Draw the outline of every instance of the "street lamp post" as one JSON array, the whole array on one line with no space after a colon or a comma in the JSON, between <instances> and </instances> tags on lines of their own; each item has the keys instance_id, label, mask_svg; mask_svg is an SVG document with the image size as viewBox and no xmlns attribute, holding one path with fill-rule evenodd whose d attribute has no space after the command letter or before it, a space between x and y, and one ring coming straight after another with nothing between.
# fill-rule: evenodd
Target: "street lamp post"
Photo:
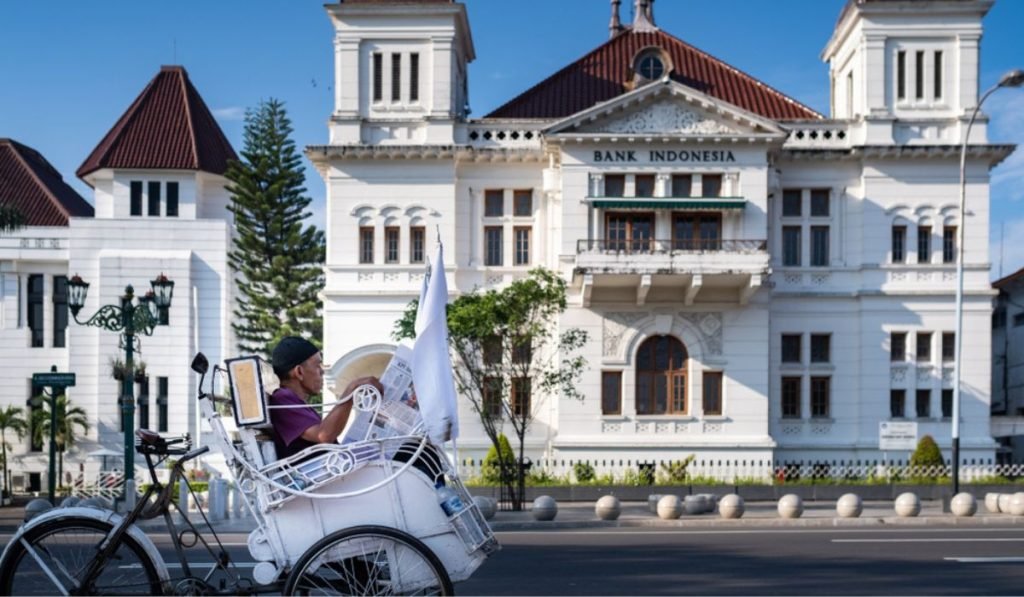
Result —
<instances>
[{"instance_id":1,"label":"street lamp post","mask_svg":"<svg viewBox=\"0 0 1024 597\"><path fill-rule=\"evenodd\" d=\"M952 458L953 494L959 493L960 430L960 401L962 352L962 343L964 264L964 234L966 226L966 155L970 137L970 132L982 105L987 98L998 89L1005 87L1020 87L1024 82L1024 70L1014 69L1003 75L998 83L985 92L975 106L964 135L960 155L959 182L959 222L957 230L957 263L956 276L957 282L955 304L955 344L952 419Z\"/></svg>"},{"instance_id":2,"label":"street lamp post","mask_svg":"<svg viewBox=\"0 0 1024 597\"><path fill-rule=\"evenodd\" d=\"M162 274L150 282L152 290L136 301L132 285L126 286L125 293L120 299L120 306L104 305L86 321L78 321L77 314L84 305L89 285L76 274L68 282L68 306L77 324L96 327L120 333L120 346L125 352L125 374L122 380L122 391L120 400L124 434L124 460L126 489L129 481L134 481L134 367L133 356L140 349L136 348L137 335L144 334L150 337L161 316L166 313L170 306L173 293L174 282Z\"/></svg>"}]
</instances>

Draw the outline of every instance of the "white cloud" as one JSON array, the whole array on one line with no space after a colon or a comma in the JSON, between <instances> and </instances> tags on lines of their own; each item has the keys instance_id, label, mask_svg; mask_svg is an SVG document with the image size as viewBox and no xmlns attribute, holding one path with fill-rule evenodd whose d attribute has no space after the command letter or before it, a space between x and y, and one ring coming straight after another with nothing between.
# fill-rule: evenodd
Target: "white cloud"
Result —
<instances>
[{"instance_id":1,"label":"white cloud","mask_svg":"<svg viewBox=\"0 0 1024 597\"><path fill-rule=\"evenodd\" d=\"M990 240L990 259L992 264L991 275L992 280L1000 278L1000 268L1003 277L1024 267L1024 218L1018 218L994 223ZM1002 267L999 266L1002 259Z\"/></svg>"},{"instance_id":2,"label":"white cloud","mask_svg":"<svg viewBox=\"0 0 1024 597\"><path fill-rule=\"evenodd\" d=\"M212 112L215 118L222 120L227 120L231 121L236 120L243 120L245 116L245 108L241 107L236 107L219 108L213 109Z\"/></svg>"}]
</instances>

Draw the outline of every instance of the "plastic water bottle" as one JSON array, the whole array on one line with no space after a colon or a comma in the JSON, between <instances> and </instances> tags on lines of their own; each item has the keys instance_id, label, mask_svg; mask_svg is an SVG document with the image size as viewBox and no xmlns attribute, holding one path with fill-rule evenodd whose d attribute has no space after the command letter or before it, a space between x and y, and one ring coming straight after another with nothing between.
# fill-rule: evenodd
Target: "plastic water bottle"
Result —
<instances>
[{"instance_id":1,"label":"plastic water bottle","mask_svg":"<svg viewBox=\"0 0 1024 597\"><path fill-rule=\"evenodd\" d=\"M439 504L441 508L449 518L461 512L465 507L459 495L451 488L439 482L436 486L438 496Z\"/></svg>"}]
</instances>

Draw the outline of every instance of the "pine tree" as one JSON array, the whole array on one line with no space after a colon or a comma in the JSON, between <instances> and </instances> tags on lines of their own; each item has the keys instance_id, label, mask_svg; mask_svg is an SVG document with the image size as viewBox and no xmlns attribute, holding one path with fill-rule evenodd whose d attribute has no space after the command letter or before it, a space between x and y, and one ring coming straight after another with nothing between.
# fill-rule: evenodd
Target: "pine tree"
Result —
<instances>
[{"instance_id":1,"label":"pine tree","mask_svg":"<svg viewBox=\"0 0 1024 597\"><path fill-rule=\"evenodd\" d=\"M225 175L230 182L231 203L228 209L234 214L236 230L233 249L229 254L229 263L236 276L239 293L233 326L240 351L267 355L280 338L289 335L301 335L319 344L322 336L322 311L318 295L324 284L322 267L325 259L324 233L314 226L303 224L310 213L307 209L312 200L306 195L304 170L301 164L301 158L291 137L293 130L282 101L271 99L260 103L256 109L247 111L241 160L231 163Z\"/></svg>"}]
</instances>

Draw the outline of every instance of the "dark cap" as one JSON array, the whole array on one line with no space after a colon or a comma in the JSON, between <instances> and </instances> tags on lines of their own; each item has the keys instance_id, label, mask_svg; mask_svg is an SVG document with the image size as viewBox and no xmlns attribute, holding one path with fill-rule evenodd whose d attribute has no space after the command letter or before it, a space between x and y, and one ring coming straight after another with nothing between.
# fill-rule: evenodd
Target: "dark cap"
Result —
<instances>
[{"instance_id":1,"label":"dark cap","mask_svg":"<svg viewBox=\"0 0 1024 597\"><path fill-rule=\"evenodd\" d=\"M304 338L289 336L282 339L273 349L271 363L275 373L279 376L304 362L320 351L316 346Z\"/></svg>"}]
</instances>

